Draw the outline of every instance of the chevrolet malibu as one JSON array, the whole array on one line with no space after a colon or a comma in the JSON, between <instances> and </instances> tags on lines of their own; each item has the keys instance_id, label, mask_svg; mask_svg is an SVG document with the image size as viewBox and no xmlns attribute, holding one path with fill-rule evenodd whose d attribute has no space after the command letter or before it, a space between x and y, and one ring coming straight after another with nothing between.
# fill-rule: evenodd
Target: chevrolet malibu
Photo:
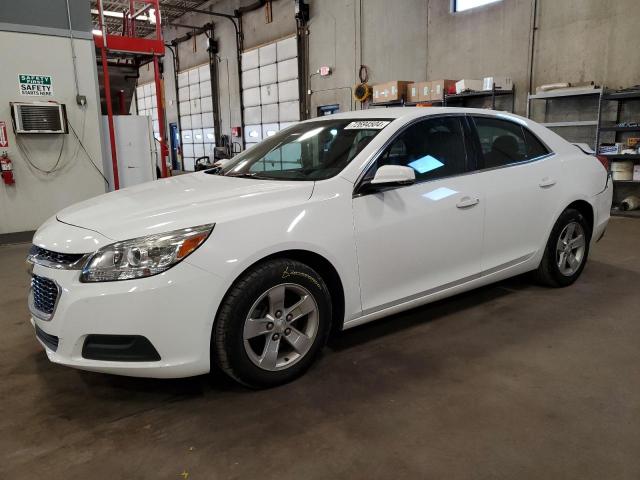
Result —
<instances>
[{"instance_id":1,"label":"chevrolet malibu","mask_svg":"<svg viewBox=\"0 0 640 480\"><path fill-rule=\"evenodd\" d=\"M254 146L221 167L141 185L102 195L62 210L38 228L28 258L33 272L28 303L36 335L52 362L87 370L140 377L180 377L204 374L215 365L242 384L256 388L273 386L295 379L314 362L332 329L345 329L531 270L540 282L555 287L569 286L581 275L591 246L605 234L612 195L606 164L533 121L515 115L485 110L449 108L401 108L365 110L305 121L285 129Z\"/></svg>"}]
</instances>

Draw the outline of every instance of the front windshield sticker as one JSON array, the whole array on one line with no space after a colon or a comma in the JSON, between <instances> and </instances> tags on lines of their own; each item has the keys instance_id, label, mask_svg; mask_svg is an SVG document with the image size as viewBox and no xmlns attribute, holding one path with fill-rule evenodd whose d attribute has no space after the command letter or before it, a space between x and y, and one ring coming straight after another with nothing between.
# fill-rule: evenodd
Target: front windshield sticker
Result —
<instances>
[{"instance_id":1,"label":"front windshield sticker","mask_svg":"<svg viewBox=\"0 0 640 480\"><path fill-rule=\"evenodd\" d=\"M355 121L350 123L344 128L345 130L356 129L378 129L376 130L382 129L390 123L390 121L370 120L364 121Z\"/></svg>"}]
</instances>

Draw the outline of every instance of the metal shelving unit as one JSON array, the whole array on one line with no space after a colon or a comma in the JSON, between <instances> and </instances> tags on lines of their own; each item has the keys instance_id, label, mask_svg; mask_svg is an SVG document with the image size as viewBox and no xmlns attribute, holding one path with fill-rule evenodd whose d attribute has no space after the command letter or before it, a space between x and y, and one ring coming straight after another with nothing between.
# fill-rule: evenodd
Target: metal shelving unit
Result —
<instances>
[{"instance_id":1,"label":"metal shelving unit","mask_svg":"<svg viewBox=\"0 0 640 480\"><path fill-rule=\"evenodd\" d=\"M603 132L609 131L610 132L640 132L640 125L638 126L618 126L613 125L609 126L600 126L600 131Z\"/></svg>"},{"instance_id":2,"label":"metal shelving unit","mask_svg":"<svg viewBox=\"0 0 640 480\"><path fill-rule=\"evenodd\" d=\"M640 133L640 119L634 119L637 125L633 126L619 126L622 122L621 115L623 111L624 102L631 101L640 101L640 88L619 91L605 90L601 96L599 108L599 120L596 138L596 151L598 151L603 133L613 133L613 142L619 141L618 136L622 133ZM640 194L640 180L616 180L613 182L614 188L614 197L613 201L614 205L611 212L612 215L640 218L640 211L636 211L626 212L619 209L618 205L626 195L633 194ZM605 123L602 120L603 102L617 102L616 118L613 123L609 122ZM640 163L640 153L635 154L613 154L609 155L603 154L611 161L623 161L627 160L635 162L634 164Z\"/></svg>"},{"instance_id":3,"label":"metal shelving unit","mask_svg":"<svg viewBox=\"0 0 640 480\"><path fill-rule=\"evenodd\" d=\"M371 102L370 107L394 107L411 106L411 105L407 103L402 99L400 100L390 101L386 102L372 103Z\"/></svg>"},{"instance_id":4,"label":"metal shelving unit","mask_svg":"<svg viewBox=\"0 0 640 480\"><path fill-rule=\"evenodd\" d=\"M549 128L584 127L588 127L595 128L595 133L593 139L593 146L597 147L598 131L598 127L600 123L601 100L603 93L603 88L584 88L580 89L575 89L555 90L528 95L526 113L527 118L531 118L531 109L532 101L544 101L544 121L539 123ZM549 100L569 99L571 98L580 99L594 99L598 101L598 117L592 120L574 120L551 122L546 121L548 114L548 104Z\"/></svg>"},{"instance_id":5,"label":"metal shelving unit","mask_svg":"<svg viewBox=\"0 0 640 480\"><path fill-rule=\"evenodd\" d=\"M600 88L594 88L574 89L561 89L542 92L535 94L529 94L528 96L529 100L542 99L562 98L571 97L575 97L595 95L601 95L604 89Z\"/></svg>"},{"instance_id":6,"label":"metal shelving unit","mask_svg":"<svg viewBox=\"0 0 640 480\"><path fill-rule=\"evenodd\" d=\"M612 160L640 160L640 154L601 154Z\"/></svg>"},{"instance_id":7,"label":"metal shelving unit","mask_svg":"<svg viewBox=\"0 0 640 480\"><path fill-rule=\"evenodd\" d=\"M490 98L491 102L490 108L494 110L496 109L496 98L503 96L511 96L511 112L515 112L515 86L509 90L496 89L495 84L491 90L475 92L466 92L458 94L444 94L444 99L442 100L443 106L457 106L468 107L465 104L468 99Z\"/></svg>"},{"instance_id":8,"label":"metal shelving unit","mask_svg":"<svg viewBox=\"0 0 640 480\"><path fill-rule=\"evenodd\" d=\"M544 122L540 124L549 128L560 127L569 127L592 126L597 126L598 124L597 120L591 121L574 121L552 122Z\"/></svg>"}]
</instances>

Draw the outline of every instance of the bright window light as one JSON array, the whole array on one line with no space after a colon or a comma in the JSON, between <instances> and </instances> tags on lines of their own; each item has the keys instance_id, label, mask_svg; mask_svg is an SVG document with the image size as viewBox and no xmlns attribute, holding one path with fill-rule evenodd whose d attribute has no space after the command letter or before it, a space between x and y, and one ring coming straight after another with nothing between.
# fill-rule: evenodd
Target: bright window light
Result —
<instances>
[{"instance_id":1,"label":"bright window light","mask_svg":"<svg viewBox=\"0 0 640 480\"><path fill-rule=\"evenodd\" d=\"M320 133L323 129L325 127L319 127L308 131L303 134L295 141L300 142L301 142L308 139L313 137Z\"/></svg>"},{"instance_id":2,"label":"bright window light","mask_svg":"<svg viewBox=\"0 0 640 480\"><path fill-rule=\"evenodd\" d=\"M496 2L501 0L454 0L454 11L457 12L468 10L474 8Z\"/></svg>"},{"instance_id":3,"label":"bright window light","mask_svg":"<svg viewBox=\"0 0 640 480\"><path fill-rule=\"evenodd\" d=\"M446 187L441 187L424 194L422 196L430 199L436 201L446 198L459 192Z\"/></svg>"},{"instance_id":4,"label":"bright window light","mask_svg":"<svg viewBox=\"0 0 640 480\"><path fill-rule=\"evenodd\" d=\"M431 171L441 167L444 165L442 162L430 155L427 155L411 162L407 164L419 173L423 174Z\"/></svg>"}]
</instances>

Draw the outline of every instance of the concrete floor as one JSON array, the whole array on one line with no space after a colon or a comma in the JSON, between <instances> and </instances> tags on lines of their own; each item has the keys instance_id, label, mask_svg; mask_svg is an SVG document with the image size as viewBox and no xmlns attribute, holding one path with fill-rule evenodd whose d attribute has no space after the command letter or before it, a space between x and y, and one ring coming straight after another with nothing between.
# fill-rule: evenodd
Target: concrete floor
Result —
<instances>
[{"instance_id":1,"label":"concrete floor","mask_svg":"<svg viewBox=\"0 0 640 480\"><path fill-rule=\"evenodd\" d=\"M640 479L640 221L616 218L594 251L581 279L573 286L563 290L544 289L517 278L340 334L333 340L318 364L299 381L270 391L249 392L218 376L169 381L132 379L82 372L50 364L33 336L26 311L27 280L23 261L27 245L0 246L0 327L0 453L0 478L129 479L191 478L368 479L384 478L511 479L517 478Z\"/></svg>"}]
</instances>

